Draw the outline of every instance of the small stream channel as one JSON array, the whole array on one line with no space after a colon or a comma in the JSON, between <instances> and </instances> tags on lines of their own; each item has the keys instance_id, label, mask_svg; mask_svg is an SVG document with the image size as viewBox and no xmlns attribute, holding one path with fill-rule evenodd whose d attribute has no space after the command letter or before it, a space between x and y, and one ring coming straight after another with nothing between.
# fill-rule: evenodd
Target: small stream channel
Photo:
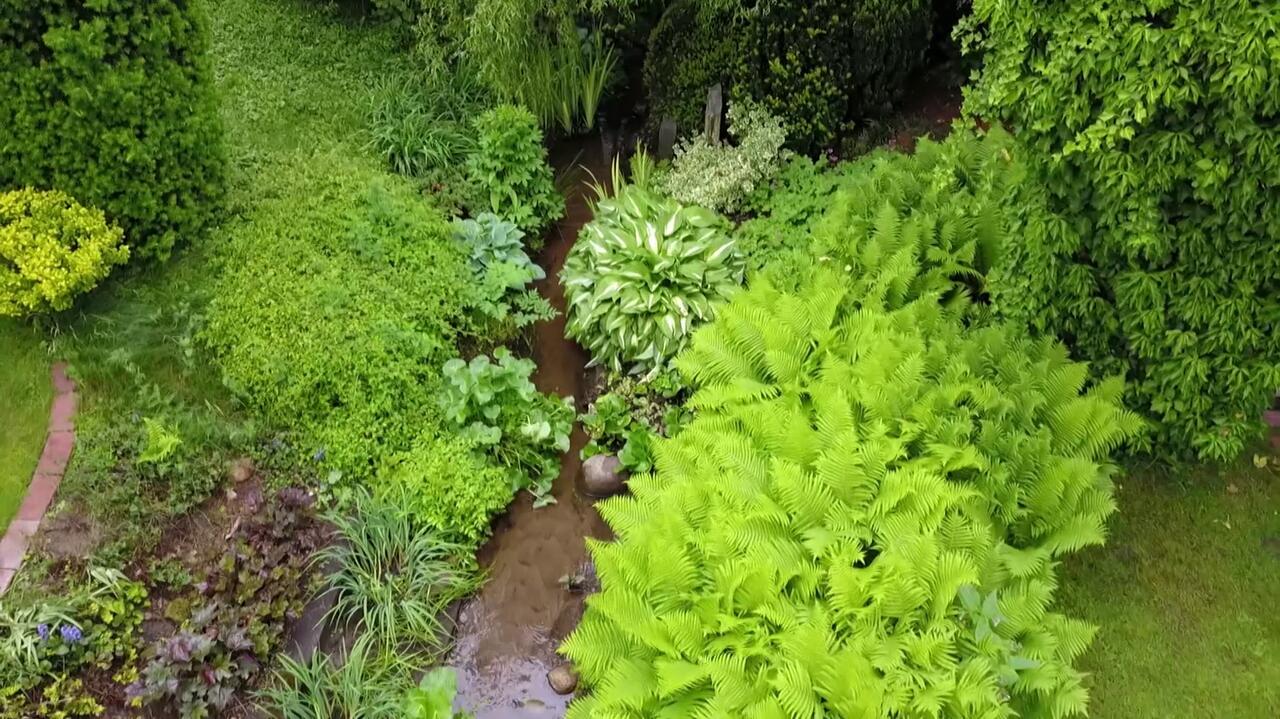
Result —
<instances>
[{"instance_id":1,"label":"small stream channel","mask_svg":"<svg viewBox=\"0 0 1280 719\"><path fill-rule=\"evenodd\" d=\"M523 493L495 523L492 537L478 555L489 576L484 586L461 610L457 627L456 644L448 663L457 669L459 685L458 707L474 712L478 719L521 719L527 717L562 717L571 697L556 695L548 685L546 673L563 661L554 651L582 616L584 596L566 591L560 579L580 572L587 560L584 537L608 538L610 533L591 503L577 488L581 465L578 453L588 440L580 424L575 424L569 449L553 488L556 504L535 510L527 493ZM600 135L594 134L581 139L557 144L551 153L551 163L559 173L574 173L577 166L584 168L567 192L565 217L548 233L545 247L538 260L548 275L537 288L561 314L556 319L536 325L533 343L533 358L538 365L533 380L540 392L583 398L586 355L578 345L565 337L565 298L557 276L583 225L591 219L589 182L592 175L603 182L608 176L608 162Z\"/></svg>"}]
</instances>

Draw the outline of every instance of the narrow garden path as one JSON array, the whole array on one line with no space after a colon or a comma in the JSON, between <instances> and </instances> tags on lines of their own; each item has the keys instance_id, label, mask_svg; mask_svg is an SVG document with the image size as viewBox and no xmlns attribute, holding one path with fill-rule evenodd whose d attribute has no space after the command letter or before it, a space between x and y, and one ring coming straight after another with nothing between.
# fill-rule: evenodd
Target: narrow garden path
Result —
<instances>
[{"instance_id":1,"label":"narrow garden path","mask_svg":"<svg viewBox=\"0 0 1280 719\"><path fill-rule=\"evenodd\" d=\"M78 401L75 382L68 377L66 363L57 363L52 367L51 378L55 393L50 411L48 433L43 452L17 514L9 524L0 543L0 595L7 590L24 560L30 539L35 535L67 468L76 440L74 418Z\"/></svg>"},{"instance_id":2,"label":"narrow garden path","mask_svg":"<svg viewBox=\"0 0 1280 719\"><path fill-rule=\"evenodd\" d=\"M483 589L463 607L457 629L457 643L450 662L459 672L459 706L475 712L477 719L510 719L563 716L570 697L557 695L548 684L546 674L563 661L554 650L580 620L585 596L567 591L561 579L583 572L587 559L584 537L608 538L609 531L588 499L576 491L581 465L578 453L588 440L581 426L575 423L570 446L553 489L556 504L536 510L525 492L496 523L492 539L480 551L480 561L489 574ZM533 380L539 391L582 399L587 358L583 350L565 336L565 298L557 276L583 225L591 219L589 176L576 178L574 187L567 192L565 216L550 232L539 262L548 275L538 289L561 314L554 320L537 325L532 354L538 368ZM599 135L591 135L579 141L558 144L550 159L558 172L574 174L578 165L602 180L609 175Z\"/></svg>"}]
</instances>

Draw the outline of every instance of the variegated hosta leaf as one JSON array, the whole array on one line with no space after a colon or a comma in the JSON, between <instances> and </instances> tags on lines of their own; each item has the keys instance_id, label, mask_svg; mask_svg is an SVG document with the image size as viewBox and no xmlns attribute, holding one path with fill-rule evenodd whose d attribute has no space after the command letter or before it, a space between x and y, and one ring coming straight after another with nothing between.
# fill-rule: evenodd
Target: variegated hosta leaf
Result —
<instances>
[{"instance_id":1,"label":"variegated hosta leaf","mask_svg":"<svg viewBox=\"0 0 1280 719\"><path fill-rule=\"evenodd\" d=\"M585 226L560 275L568 303L567 333L591 351L594 364L605 364L621 372L625 368L643 371L664 364L683 348L696 324L714 318L715 306L743 281L743 262L721 216L701 207L686 207L633 185L624 187L617 196L597 202L595 220Z\"/></svg>"}]
</instances>

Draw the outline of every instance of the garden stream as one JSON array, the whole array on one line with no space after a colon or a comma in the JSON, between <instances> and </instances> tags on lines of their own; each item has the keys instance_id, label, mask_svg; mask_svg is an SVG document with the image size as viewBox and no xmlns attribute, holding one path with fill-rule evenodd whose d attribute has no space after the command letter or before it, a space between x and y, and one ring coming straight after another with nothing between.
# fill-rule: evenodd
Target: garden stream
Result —
<instances>
[{"instance_id":1,"label":"garden stream","mask_svg":"<svg viewBox=\"0 0 1280 719\"><path fill-rule=\"evenodd\" d=\"M534 510L530 496L524 492L496 522L491 540L481 549L479 559L488 572L483 589L462 607L458 621L455 646L449 663L457 669L459 685L458 707L474 712L478 719L519 719L525 717L562 717L571 697L557 695L548 684L547 672L565 661L554 653L558 645L576 626L582 614L585 595L567 590L564 579L583 573L588 559L583 537L608 538L609 530L593 507L592 500L577 491L581 465L579 452L588 439L580 424L575 424L570 445L553 488L556 504ZM539 262L548 275L538 289L560 313L556 319L536 325L531 353L538 366L533 379L539 391L582 399L585 388L586 353L565 335L565 298L557 276L583 225L591 219L589 177L574 168L580 166L602 182L608 175L607 151L598 133L577 141L559 143L550 154L555 170L573 181L566 193L566 214L549 232Z\"/></svg>"}]
</instances>

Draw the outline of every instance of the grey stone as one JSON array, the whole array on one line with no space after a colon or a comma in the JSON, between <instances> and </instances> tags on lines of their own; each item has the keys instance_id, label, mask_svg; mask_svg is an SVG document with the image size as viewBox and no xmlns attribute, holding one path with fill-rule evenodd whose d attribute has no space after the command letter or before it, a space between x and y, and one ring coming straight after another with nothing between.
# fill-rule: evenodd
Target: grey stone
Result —
<instances>
[{"instance_id":1,"label":"grey stone","mask_svg":"<svg viewBox=\"0 0 1280 719\"><path fill-rule=\"evenodd\" d=\"M721 141L721 129L724 112L723 88L719 83L710 88L707 98L705 113L705 121L704 131L707 142L712 145L719 145Z\"/></svg>"},{"instance_id":2,"label":"grey stone","mask_svg":"<svg viewBox=\"0 0 1280 719\"><path fill-rule=\"evenodd\" d=\"M560 695L566 695L572 693L576 688L578 681L578 676L572 665L567 663L558 666L551 670L547 676L548 683L555 692Z\"/></svg>"},{"instance_id":3,"label":"grey stone","mask_svg":"<svg viewBox=\"0 0 1280 719\"><path fill-rule=\"evenodd\" d=\"M612 455L596 455L586 460L582 465L583 477L583 491L590 496L601 498L615 495L625 490L628 474L622 467L618 458Z\"/></svg>"},{"instance_id":4,"label":"grey stone","mask_svg":"<svg viewBox=\"0 0 1280 719\"><path fill-rule=\"evenodd\" d=\"M661 161L673 159L674 154L674 146L676 141L677 127L675 120L670 118L666 118L662 122L659 128L656 156L657 160Z\"/></svg>"}]
</instances>

